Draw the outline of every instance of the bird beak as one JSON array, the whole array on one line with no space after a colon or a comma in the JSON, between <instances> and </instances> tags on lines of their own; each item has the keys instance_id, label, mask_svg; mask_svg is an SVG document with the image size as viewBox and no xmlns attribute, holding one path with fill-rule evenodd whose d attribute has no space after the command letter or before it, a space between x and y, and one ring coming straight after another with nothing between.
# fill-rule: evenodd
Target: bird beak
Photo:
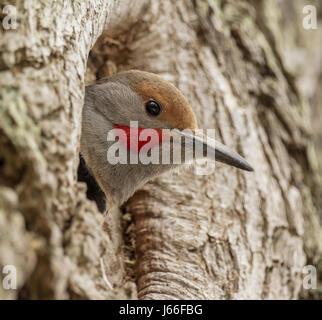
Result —
<instances>
[{"instance_id":1,"label":"bird beak","mask_svg":"<svg viewBox=\"0 0 322 320\"><path fill-rule=\"evenodd\" d=\"M192 149L194 145L194 151L195 159L200 158L205 156L210 159L221 162L240 169L248 171L254 171L250 164L242 157L238 154L219 142L211 138L201 134L196 135L192 132L187 132L174 129L173 132L179 137L184 138L182 142L185 146L192 147ZM196 154L196 150L201 150L199 157L197 152Z\"/></svg>"}]
</instances>

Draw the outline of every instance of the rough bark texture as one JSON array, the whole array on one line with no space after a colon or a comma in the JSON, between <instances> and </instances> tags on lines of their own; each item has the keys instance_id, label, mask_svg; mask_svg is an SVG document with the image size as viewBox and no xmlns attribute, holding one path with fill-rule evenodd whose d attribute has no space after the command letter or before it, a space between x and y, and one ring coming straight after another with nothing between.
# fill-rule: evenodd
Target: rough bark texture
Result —
<instances>
[{"instance_id":1,"label":"rough bark texture","mask_svg":"<svg viewBox=\"0 0 322 320\"><path fill-rule=\"evenodd\" d=\"M19 290L0 290L0 298L96 298L185 299L298 298L302 283L302 269L307 260L314 264L321 255L321 235L314 190L318 183L307 152L311 147L309 129L310 116L305 98L302 98L294 79L285 66L286 57L281 50L279 1L215 1L211 0L179 1L162 0L116 1L98 0L69 2L61 0L54 1L17 1L18 29L9 31L1 30L0 43L0 266L13 263L17 268ZM85 199L85 186L76 182L80 120L85 83L121 70L135 68L161 74L180 88L189 100L196 113L200 128L216 128L217 138L246 157L256 170L252 175L218 164L214 175L198 177L192 168L157 178L138 191L122 210L115 210L105 220L93 204ZM88 54L93 46L88 63L85 75ZM293 23L300 24L300 16Z\"/></svg>"}]
</instances>

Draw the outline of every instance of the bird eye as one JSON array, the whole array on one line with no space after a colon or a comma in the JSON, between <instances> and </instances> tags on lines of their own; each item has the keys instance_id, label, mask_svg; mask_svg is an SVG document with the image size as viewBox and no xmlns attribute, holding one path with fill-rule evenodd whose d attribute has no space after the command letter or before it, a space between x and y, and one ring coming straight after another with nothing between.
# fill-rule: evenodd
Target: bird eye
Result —
<instances>
[{"instance_id":1,"label":"bird eye","mask_svg":"<svg viewBox=\"0 0 322 320\"><path fill-rule=\"evenodd\" d=\"M150 100L145 103L145 107L148 114L155 117L156 116L157 116L162 112L162 108L160 104L155 100Z\"/></svg>"}]
</instances>

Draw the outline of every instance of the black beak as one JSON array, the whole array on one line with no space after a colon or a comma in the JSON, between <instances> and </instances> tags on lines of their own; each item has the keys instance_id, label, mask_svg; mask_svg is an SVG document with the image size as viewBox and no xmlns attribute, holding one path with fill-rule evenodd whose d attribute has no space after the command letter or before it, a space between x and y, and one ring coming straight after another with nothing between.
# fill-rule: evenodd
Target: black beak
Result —
<instances>
[{"instance_id":1,"label":"black beak","mask_svg":"<svg viewBox=\"0 0 322 320\"><path fill-rule=\"evenodd\" d=\"M172 130L177 134L182 137L184 137L185 145L191 146L195 145L195 149L204 150L201 155L195 154L195 158L199 158L205 156L210 159L215 160L246 171L254 171L251 165L242 157L237 153L229 149L229 148L217 141L208 137L191 134L186 132L177 130Z\"/></svg>"}]
</instances>

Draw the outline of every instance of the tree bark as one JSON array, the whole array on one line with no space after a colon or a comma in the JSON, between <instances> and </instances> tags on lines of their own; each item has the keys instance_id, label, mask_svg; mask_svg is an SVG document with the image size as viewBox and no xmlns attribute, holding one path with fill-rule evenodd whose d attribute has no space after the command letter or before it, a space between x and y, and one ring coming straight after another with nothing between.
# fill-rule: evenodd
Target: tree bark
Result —
<instances>
[{"instance_id":1,"label":"tree bark","mask_svg":"<svg viewBox=\"0 0 322 320\"><path fill-rule=\"evenodd\" d=\"M296 299L302 287L303 266L314 257L321 257L321 234L313 188L315 172L307 155L310 144L308 107L293 77L286 68L276 28L279 24L269 14L279 13L278 1L219 1L208 0L180 1L160 0L156 1L78 0L70 2L59 0L54 2L25 0L16 4L18 25L16 30L1 30L0 47L0 267L10 264L17 267L18 290L4 290L0 284L0 298L127 299L261 299ZM218 164L214 175L199 176L190 168L156 178L136 193L121 210L115 210L105 219L85 196L85 185L76 182L81 116L85 83L124 69L139 69L157 73L174 83L187 97L197 116L200 128L216 128L216 138L239 152L256 168L252 175Z\"/></svg>"}]
</instances>

